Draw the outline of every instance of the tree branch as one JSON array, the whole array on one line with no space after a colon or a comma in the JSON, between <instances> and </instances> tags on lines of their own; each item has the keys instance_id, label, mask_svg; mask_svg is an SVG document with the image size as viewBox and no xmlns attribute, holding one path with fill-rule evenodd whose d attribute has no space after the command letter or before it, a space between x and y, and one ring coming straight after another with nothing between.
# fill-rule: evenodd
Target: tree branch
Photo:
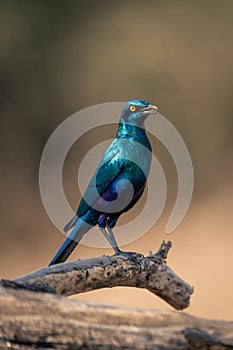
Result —
<instances>
[{"instance_id":1,"label":"tree branch","mask_svg":"<svg viewBox=\"0 0 233 350\"><path fill-rule=\"evenodd\" d=\"M146 257L140 254L133 253L133 260L121 255L105 256L83 260L78 260L73 262L58 264L50 267L44 268L12 281L2 280L1 284L5 286L9 286L17 288L23 288L31 290L54 293L67 296L93 290L118 286L124 286L144 288L158 296L176 309L181 310L185 308L189 305L190 297L193 292L193 288L174 273L167 265L165 261L169 250L171 246L171 242L163 242L158 252Z\"/></svg>"}]
</instances>

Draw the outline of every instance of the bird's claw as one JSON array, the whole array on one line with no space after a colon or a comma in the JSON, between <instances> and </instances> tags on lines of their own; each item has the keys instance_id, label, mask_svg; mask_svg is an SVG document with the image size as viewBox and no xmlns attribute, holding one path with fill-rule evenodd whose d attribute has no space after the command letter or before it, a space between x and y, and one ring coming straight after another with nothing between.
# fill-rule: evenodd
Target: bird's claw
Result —
<instances>
[{"instance_id":1,"label":"bird's claw","mask_svg":"<svg viewBox=\"0 0 233 350\"><path fill-rule=\"evenodd\" d=\"M125 260L129 259L131 262L136 263L138 262L136 257L133 255L138 255L137 253L133 252L124 252L119 250L119 251L114 254L114 256L119 255L125 257L125 259L123 260Z\"/></svg>"}]
</instances>

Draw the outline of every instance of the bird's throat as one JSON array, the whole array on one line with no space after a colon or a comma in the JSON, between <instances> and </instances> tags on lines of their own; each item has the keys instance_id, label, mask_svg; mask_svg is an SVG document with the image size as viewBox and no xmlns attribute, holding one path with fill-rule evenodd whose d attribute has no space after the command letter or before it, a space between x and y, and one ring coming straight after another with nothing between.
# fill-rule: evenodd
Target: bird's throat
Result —
<instances>
[{"instance_id":1,"label":"bird's throat","mask_svg":"<svg viewBox=\"0 0 233 350\"><path fill-rule=\"evenodd\" d=\"M116 137L119 138L123 138L135 140L135 141L140 143L147 147L147 148L151 150L151 147L144 128L132 124L120 123L118 127L118 129Z\"/></svg>"}]
</instances>

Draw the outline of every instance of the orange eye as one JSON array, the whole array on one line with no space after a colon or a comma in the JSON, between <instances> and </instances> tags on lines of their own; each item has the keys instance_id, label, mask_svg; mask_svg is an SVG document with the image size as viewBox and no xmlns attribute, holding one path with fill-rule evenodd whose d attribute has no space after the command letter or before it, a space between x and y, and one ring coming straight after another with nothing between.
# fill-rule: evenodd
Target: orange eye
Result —
<instances>
[{"instance_id":1,"label":"orange eye","mask_svg":"<svg viewBox=\"0 0 233 350\"><path fill-rule=\"evenodd\" d=\"M133 112L136 110L136 107L133 105L130 106L130 111Z\"/></svg>"}]
</instances>

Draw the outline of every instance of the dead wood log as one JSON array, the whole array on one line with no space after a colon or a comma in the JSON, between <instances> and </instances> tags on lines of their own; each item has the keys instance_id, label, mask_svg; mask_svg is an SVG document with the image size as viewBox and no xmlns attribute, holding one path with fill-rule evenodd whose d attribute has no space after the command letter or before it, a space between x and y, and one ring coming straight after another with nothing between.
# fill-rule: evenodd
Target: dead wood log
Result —
<instances>
[{"instance_id":1,"label":"dead wood log","mask_svg":"<svg viewBox=\"0 0 233 350\"><path fill-rule=\"evenodd\" d=\"M203 349L216 350L233 349L233 323L207 320L196 318L181 312L173 311L131 309L120 307L103 305L65 298L61 296L45 293L32 292L27 290L0 286L0 350L27 350L31 349L44 350L60 349L58 350L86 349L99 350L136 349L160 350Z\"/></svg>"}]
</instances>

